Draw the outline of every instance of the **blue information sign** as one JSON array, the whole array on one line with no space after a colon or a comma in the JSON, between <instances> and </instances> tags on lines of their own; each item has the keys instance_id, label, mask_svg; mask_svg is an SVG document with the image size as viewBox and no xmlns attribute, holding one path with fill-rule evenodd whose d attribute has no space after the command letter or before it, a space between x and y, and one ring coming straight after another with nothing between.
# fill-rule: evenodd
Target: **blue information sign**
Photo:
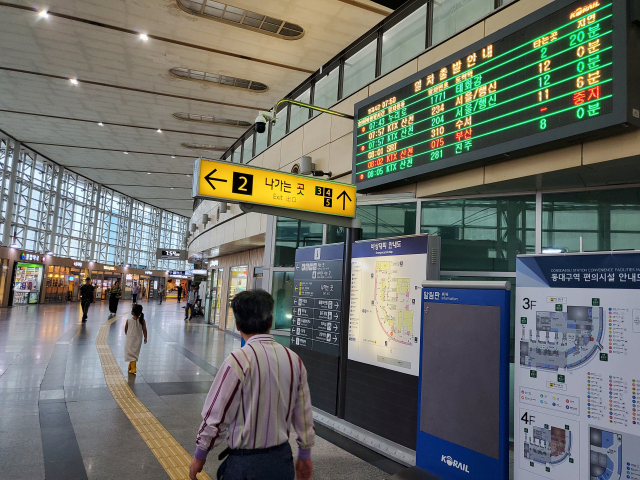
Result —
<instances>
[{"instance_id":1,"label":"blue information sign","mask_svg":"<svg viewBox=\"0 0 640 480\"><path fill-rule=\"evenodd\" d=\"M509 453L508 449L510 305L510 294L504 283L500 289L495 281L491 287L482 281L482 289L474 288L472 282L462 288L446 288L443 282L434 282L434 288L422 288L422 322L420 362L420 389L416 459L417 466L446 480L468 479L479 480L508 480Z\"/></svg>"}]
</instances>

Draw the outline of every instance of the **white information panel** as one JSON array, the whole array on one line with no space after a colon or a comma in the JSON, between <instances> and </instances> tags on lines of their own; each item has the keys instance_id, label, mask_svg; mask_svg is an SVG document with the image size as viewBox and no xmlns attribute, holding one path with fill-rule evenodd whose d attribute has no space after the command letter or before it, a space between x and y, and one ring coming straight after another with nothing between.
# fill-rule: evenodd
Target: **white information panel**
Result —
<instances>
[{"instance_id":1,"label":"white information panel","mask_svg":"<svg viewBox=\"0 0 640 480\"><path fill-rule=\"evenodd\" d=\"M640 254L636 253L520 256L517 261L514 398L514 480L537 480L543 478L558 480L640 480L640 416L637 411L640 388Z\"/></svg>"},{"instance_id":2,"label":"white information panel","mask_svg":"<svg viewBox=\"0 0 640 480\"><path fill-rule=\"evenodd\" d=\"M427 234L405 237L357 242L353 245L351 287L348 359L412 375L418 376L420 354L421 284L427 277L427 260L428 238Z\"/></svg>"}]
</instances>

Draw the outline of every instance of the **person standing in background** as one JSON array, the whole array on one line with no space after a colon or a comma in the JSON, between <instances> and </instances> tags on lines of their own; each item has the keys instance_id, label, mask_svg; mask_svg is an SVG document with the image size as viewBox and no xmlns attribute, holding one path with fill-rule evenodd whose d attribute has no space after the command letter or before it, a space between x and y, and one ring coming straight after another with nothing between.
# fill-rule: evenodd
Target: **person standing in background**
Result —
<instances>
[{"instance_id":1,"label":"person standing in background","mask_svg":"<svg viewBox=\"0 0 640 480\"><path fill-rule=\"evenodd\" d=\"M137 283L135 281L132 290L132 292L133 304L137 304L137 299L139 291L139 288Z\"/></svg>"},{"instance_id":2,"label":"person standing in background","mask_svg":"<svg viewBox=\"0 0 640 480\"><path fill-rule=\"evenodd\" d=\"M91 284L91 280L88 276L85 279L85 284L80 288L81 304L83 314L82 318L82 322L86 322L89 308L91 304L95 301L95 287Z\"/></svg>"},{"instance_id":3,"label":"person standing in background","mask_svg":"<svg viewBox=\"0 0 640 480\"><path fill-rule=\"evenodd\" d=\"M185 308L185 321L191 320L197 296L196 288L193 285L188 293L187 300L187 304Z\"/></svg>"},{"instance_id":4,"label":"person standing in background","mask_svg":"<svg viewBox=\"0 0 640 480\"><path fill-rule=\"evenodd\" d=\"M159 303L161 306L165 292L164 290L164 286L161 284L158 289L159 301L160 299Z\"/></svg>"},{"instance_id":5,"label":"person standing in background","mask_svg":"<svg viewBox=\"0 0 640 480\"><path fill-rule=\"evenodd\" d=\"M177 288L177 296L179 304L181 302L183 289L181 284L179 284Z\"/></svg>"},{"instance_id":6,"label":"person standing in background","mask_svg":"<svg viewBox=\"0 0 640 480\"><path fill-rule=\"evenodd\" d=\"M120 280L116 280L114 284L109 293L109 305L110 317L116 315L117 311L118 304L122 294L122 291L120 287Z\"/></svg>"}]
</instances>

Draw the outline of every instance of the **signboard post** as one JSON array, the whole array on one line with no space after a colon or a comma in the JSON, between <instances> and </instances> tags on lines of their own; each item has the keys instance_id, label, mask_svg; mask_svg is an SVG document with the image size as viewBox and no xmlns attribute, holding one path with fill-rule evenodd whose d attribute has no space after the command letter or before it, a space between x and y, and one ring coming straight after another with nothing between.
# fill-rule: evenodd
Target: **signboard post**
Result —
<instances>
[{"instance_id":1,"label":"signboard post","mask_svg":"<svg viewBox=\"0 0 640 480\"><path fill-rule=\"evenodd\" d=\"M637 61L640 47L635 26L630 22L626 0L556 0L547 6L363 101L355 105L353 182L361 193L386 185L403 182L409 176L415 181L437 170L467 163L525 155L558 147L569 140L624 132L629 125L640 126L640 93L637 88L640 72Z\"/></svg>"},{"instance_id":2,"label":"signboard post","mask_svg":"<svg viewBox=\"0 0 640 480\"><path fill-rule=\"evenodd\" d=\"M517 263L514 398L514 480L562 480L575 478L640 480L640 415L638 411L640 382L640 253L606 253L518 256Z\"/></svg>"},{"instance_id":3,"label":"signboard post","mask_svg":"<svg viewBox=\"0 0 640 480\"><path fill-rule=\"evenodd\" d=\"M334 217L348 222L355 217L355 186L316 178L222 161L200 159L195 162L194 172L193 197L212 199L243 204L273 208L283 211L285 216L292 217L296 212L311 215L317 215L327 223L331 223L330 218ZM254 211L263 211L254 208Z\"/></svg>"}]
</instances>

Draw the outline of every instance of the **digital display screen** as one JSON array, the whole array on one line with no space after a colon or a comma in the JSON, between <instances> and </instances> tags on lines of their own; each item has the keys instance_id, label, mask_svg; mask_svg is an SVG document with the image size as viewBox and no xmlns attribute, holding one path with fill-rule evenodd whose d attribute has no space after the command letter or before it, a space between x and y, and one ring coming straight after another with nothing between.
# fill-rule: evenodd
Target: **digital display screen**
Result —
<instances>
[{"instance_id":1,"label":"digital display screen","mask_svg":"<svg viewBox=\"0 0 640 480\"><path fill-rule=\"evenodd\" d=\"M449 160L460 157L460 163L485 158L490 152L483 149L602 116L613 111L613 1L598 0L591 2L575 2L511 34L487 43L475 51L462 52L452 61L419 77L414 76L390 94L385 90L375 101L358 105L356 116L354 181L359 190L384 183L379 177L389 177L389 182L456 164Z\"/></svg>"}]
</instances>

